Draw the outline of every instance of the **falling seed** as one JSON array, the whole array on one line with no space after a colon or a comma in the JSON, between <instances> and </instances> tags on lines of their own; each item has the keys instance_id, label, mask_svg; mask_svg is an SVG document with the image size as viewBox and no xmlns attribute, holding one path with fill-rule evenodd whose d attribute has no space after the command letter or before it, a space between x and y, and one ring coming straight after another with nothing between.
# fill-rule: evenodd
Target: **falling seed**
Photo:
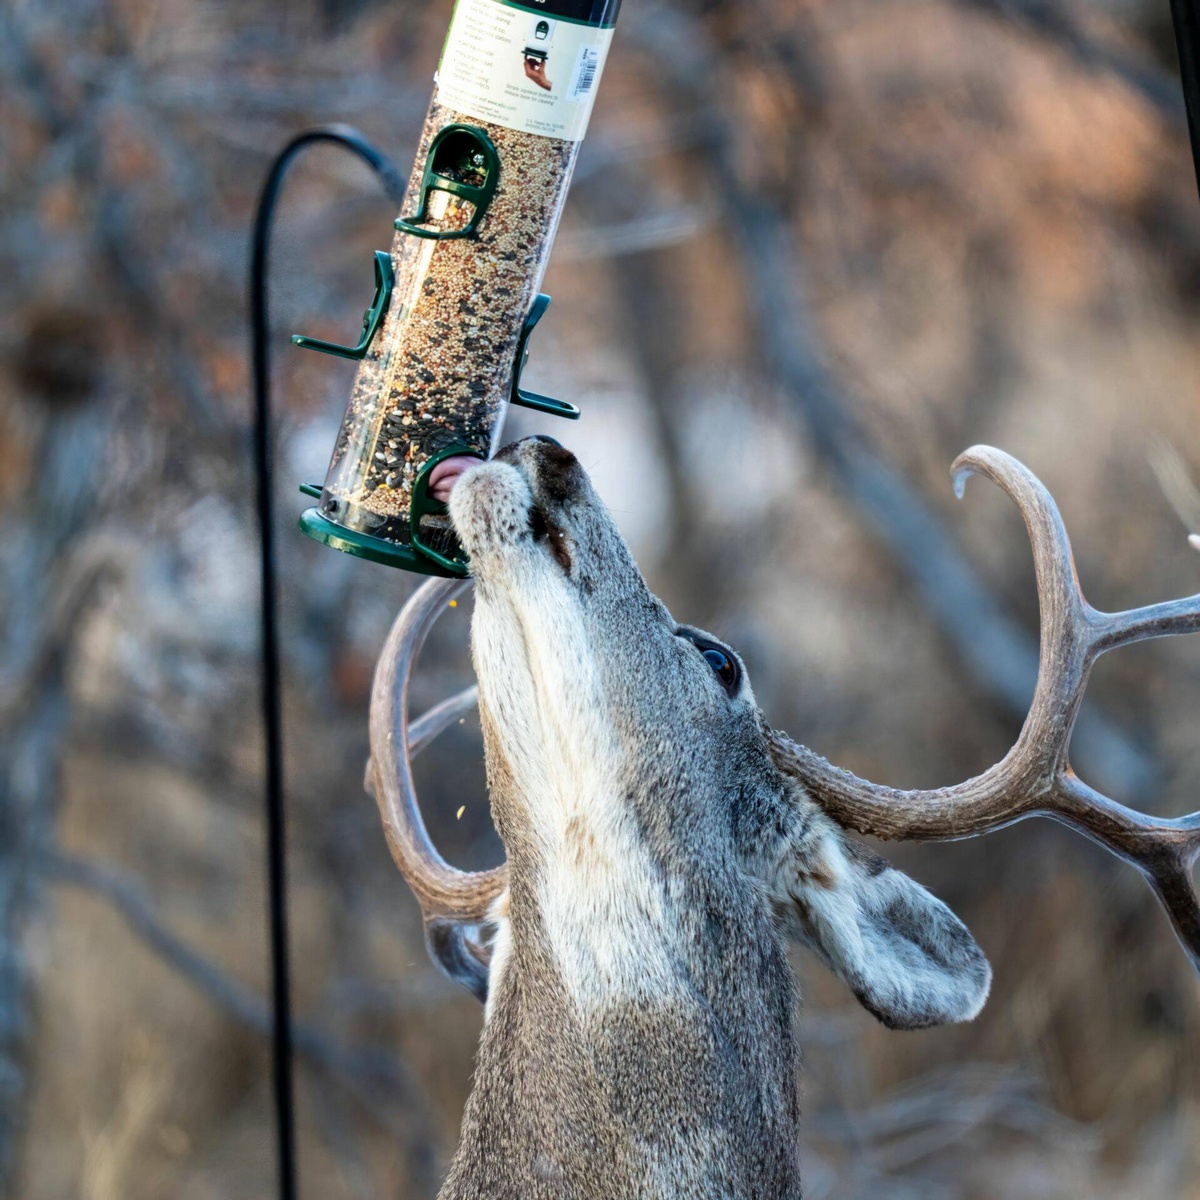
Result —
<instances>
[{"instance_id":1,"label":"falling seed","mask_svg":"<svg viewBox=\"0 0 1200 1200\"><path fill-rule=\"evenodd\" d=\"M460 819L465 811L465 805L458 809L456 816L456 819Z\"/></svg>"}]
</instances>

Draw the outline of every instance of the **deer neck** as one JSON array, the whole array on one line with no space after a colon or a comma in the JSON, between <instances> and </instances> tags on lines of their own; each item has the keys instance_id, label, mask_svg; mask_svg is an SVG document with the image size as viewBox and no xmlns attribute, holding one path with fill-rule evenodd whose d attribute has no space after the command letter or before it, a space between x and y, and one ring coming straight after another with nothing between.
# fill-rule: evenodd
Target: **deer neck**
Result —
<instances>
[{"instance_id":1,"label":"deer neck","mask_svg":"<svg viewBox=\"0 0 1200 1200\"><path fill-rule=\"evenodd\" d=\"M747 929L771 920L764 903L734 863L715 783L637 711L604 667L570 604L504 602L483 588L472 627L492 810L507 853L511 885L490 986L494 997L502 993L507 961L524 951L542 956L581 1019L611 1005L665 1006L713 990L711 976L725 972L732 941L714 935L715 913L738 913ZM763 940L775 941L773 930L763 928Z\"/></svg>"},{"instance_id":2,"label":"deer neck","mask_svg":"<svg viewBox=\"0 0 1200 1200\"><path fill-rule=\"evenodd\" d=\"M688 816L705 808L680 762L664 747L645 745L644 722L621 721L622 703L609 701L588 647L569 645L570 626L537 627L499 604L476 614L473 633L492 811L509 860L509 890L498 905L486 1024L457 1165L448 1195L464 1196L500 1161L521 1183L513 1195L657 1198L684 1194L796 1196L794 1157L797 1115L792 983L768 904L735 863L727 840ZM544 1192L531 1184L531 1174L544 1173Z\"/></svg>"},{"instance_id":3,"label":"deer neck","mask_svg":"<svg viewBox=\"0 0 1200 1200\"><path fill-rule=\"evenodd\" d=\"M511 883L501 919L491 975L492 1004L502 992L507 962L514 951L536 957L540 970L548 968L574 1011L583 1018L609 1005L634 1002L645 1005L666 1003L679 986L671 947L679 936L664 885L664 868L642 833L636 797L624 783L612 739L598 726L585 738L541 740L536 763L516 761L489 721L486 736L490 795L497 824L507 848Z\"/></svg>"},{"instance_id":4,"label":"deer neck","mask_svg":"<svg viewBox=\"0 0 1200 1200\"><path fill-rule=\"evenodd\" d=\"M575 777L582 786L533 795L512 778L512 764L485 723L492 804L508 850L510 888L498 906L486 1025L448 1198L487 1195L588 1200L673 1200L684 1195L797 1200L800 1194L796 1158L798 1111L792 982L769 915L757 899L708 866L684 873L643 824L643 806L653 799L607 775ZM499 1176L512 1180L511 1190L479 1191Z\"/></svg>"}]
</instances>

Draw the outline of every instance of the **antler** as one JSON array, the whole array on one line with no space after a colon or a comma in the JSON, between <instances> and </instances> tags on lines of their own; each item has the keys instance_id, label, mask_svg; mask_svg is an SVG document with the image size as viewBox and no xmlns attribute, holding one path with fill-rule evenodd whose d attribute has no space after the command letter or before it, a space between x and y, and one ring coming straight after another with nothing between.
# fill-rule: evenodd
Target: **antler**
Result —
<instances>
[{"instance_id":1,"label":"antler","mask_svg":"<svg viewBox=\"0 0 1200 1200\"><path fill-rule=\"evenodd\" d=\"M1200 907L1191 873L1200 851L1200 812L1174 819L1153 817L1131 809L1094 790L1075 775L1068 761L1069 741L1093 663L1103 652L1149 638L1200 631L1200 595L1119 613L1100 613L1085 600L1077 579L1068 536L1056 504L1042 483L1019 461L993 447L974 446L959 457L952 467L956 493L961 497L967 477L976 471L987 476L1012 498L1023 515L1033 547L1041 614L1041 641L1038 679L1031 707L1016 744L1000 762L977 777L955 786L931 790L900 790L860 779L779 733L772 734L776 759L839 824L885 839L952 840L984 834L1037 814L1065 823L1139 869L1155 891L1194 966L1200 973Z\"/></svg>"},{"instance_id":2,"label":"antler","mask_svg":"<svg viewBox=\"0 0 1200 1200\"><path fill-rule=\"evenodd\" d=\"M370 706L370 747L365 784L377 801L391 855L422 908L428 951L445 972L482 1000L486 1000L488 952L472 935L473 928L486 920L491 905L508 884L504 865L485 872L466 872L453 867L440 856L430 840L418 806L410 758L476 702L473 687L440 704L416 722L408 724L408 688L413 666L430 628L452 597L466 585L456 580L430 580L411 597L394 622L376 667Z\"/></svg>"}]
</instances>

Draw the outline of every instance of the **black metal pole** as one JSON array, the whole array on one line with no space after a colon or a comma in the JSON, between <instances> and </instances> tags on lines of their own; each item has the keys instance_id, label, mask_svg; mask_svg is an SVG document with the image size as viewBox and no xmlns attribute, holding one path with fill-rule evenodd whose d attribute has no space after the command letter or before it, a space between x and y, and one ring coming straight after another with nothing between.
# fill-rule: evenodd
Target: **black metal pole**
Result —
<instances>
[{"instance_id":1,"label":"black metal pole","mask_svg":"<svg viewBox=\"0 0 1200 1200\"><path fill-rule=\"evenodd\" d=\"M1194 166L1196 172L1198 189L1200 189L1200 0L1171 0L1171 11L1178 56Z\"/></svg>"},{"instance_id":2,"label":"black metal pole","mask_svg":"<svg viewBox=\"0 0 1200 1200\"><path fill-rule=\"evenodd\" d=\"M303 132L290 141L271 164L254 217L249 284L254 431L253 456L256 479L256 507L260 538L262 715L264 724L269 928L272 970L273 1058L273 1088L276 1114L279 1193L281 1200L295 1200L297 1192L285 861L284 790L277 578L273 493L273 451L269 388L269 371L267 279L270 226L286 170L301 150L317 142L331 142L354 152L380 176L392 197L399 201L405 185L392 164L360 134L348 126L330 125Z\"/></svg>"}]
</instances>

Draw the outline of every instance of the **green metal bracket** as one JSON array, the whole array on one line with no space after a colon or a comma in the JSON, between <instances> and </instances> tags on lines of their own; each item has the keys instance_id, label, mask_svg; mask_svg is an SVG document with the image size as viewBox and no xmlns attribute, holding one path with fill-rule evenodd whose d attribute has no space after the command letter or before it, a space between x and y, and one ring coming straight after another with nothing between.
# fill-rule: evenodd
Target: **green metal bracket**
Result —
<instances>
[{"instance_id":1,"label":"green metal bracket","mask_svg":"<svg viewBox=\"0 0 1200 1200\"><path fill-rule=\"evenodd\" d=\"M442 461L453 456L468 455L486 462L486 455L476 447L461 443L454 443L434 455L423 465L414 481L410 509L410 545L441 569L441 573L459 577L467 577L469 566L465 553L452 557L441 553L431 547L424 541L421 522L426 515L445 516L448 512L446 505L432 497L428 490L428 481L434 467Z\"/></svg>"},{"instance_id":2,"label":"green metal bracket","mask_svg":"<svg viewBox=\"0 0 1200 1200\"><path fill-rule=\"evenodd\" d=\"M374 253L375 294L370 306L364 313L362 334L357 345L349 347L301 335L292 335L292 342L298 346L358 361L364 358L388 308L394 285L394 272L389 252L378 251Z\"/></svg>"},{"instance_id":3,"label":"green metal bracket","mask_svg":"<svg viewBox=\"0 0 1200 1200\"><path fill-rule=\"evenodd\" d=\"M510 402L513 405L527 408L547 414L574 420L580 418L581 410L574 404L522 389L520 381L529 356L529 338L534 328L546 311L551 301L550 295L539 293L535 299L523 326L517 343L516 358Z\"/></svg>"},{"instance_id":4,"label":"green metal bracket","mask_svg":"<svg viewBox=\"0 0 1200 1200\"><path fill-rule=\"evenodd\" d=\"M473 236L497 189L500 173L500 158L497 149L483 129L470 125L457 123L446 126L433 138L422 177L420 206L416 214L395 220L395 229L419 238L449 240ZM466 227L455 230L423 229L422 224L430 219L428 211L431 191L448 192L472 204L473 211ZM478 177L482 177L482 182L467 182Z\"/></svg>"}]
</instances>

